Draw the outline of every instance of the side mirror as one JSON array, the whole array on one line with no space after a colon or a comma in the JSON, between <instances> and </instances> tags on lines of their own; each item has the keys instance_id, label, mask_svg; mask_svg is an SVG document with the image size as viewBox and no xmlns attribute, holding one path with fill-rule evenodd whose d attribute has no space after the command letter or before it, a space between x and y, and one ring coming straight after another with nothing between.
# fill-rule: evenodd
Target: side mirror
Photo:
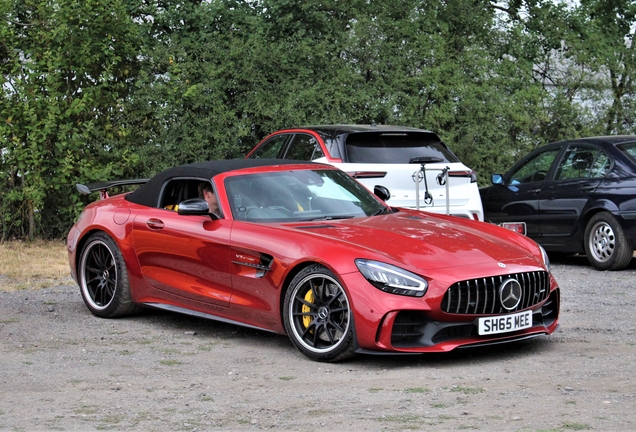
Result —
<instances>
[{"instance_id":1,"label":"side mirror","mask_svg":"<svg viewBox=\"0 0 636 432\"><path fill-rule=\"evenodd\" d=\"M178 215L210 215L214 219L218 219L218 216L213 213L210 213L208 204L205 200L198 198L195 198L181 201L178 206Z\"/></svg>"},{"instance_id":2,"label":"side mirror","mask_svg":"<svg viewBox=\"0 0 636 432\"><path fill-rule=\"evenodd\" d=\"M374 188L374 194L383 201L388 201L390 197L390 193L389 189L384 186L380 185L375 185Z\"/></svg>"},{"instance_id":3,"label":"side mirror","mask_svg":"<svg viewBox=\"0 0 636 432\"><path fill-rule=\"evenodd\" d=\"M503 185L504 181L503 180L503 176L500 174L494 174L491 176L491 180L492 184L499 185Z\"/></svg>"}]
</instances>

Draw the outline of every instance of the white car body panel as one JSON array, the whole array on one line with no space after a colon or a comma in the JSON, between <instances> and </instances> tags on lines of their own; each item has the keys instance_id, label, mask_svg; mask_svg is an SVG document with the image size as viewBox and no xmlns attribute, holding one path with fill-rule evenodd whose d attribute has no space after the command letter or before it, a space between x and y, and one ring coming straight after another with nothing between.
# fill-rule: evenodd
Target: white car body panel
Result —
<instances>
[{"instance_id":1,"label":"white car body panel","mask_svg":"<svg viewBox=\"0 0 636 432\"><path fill-rule=\"evenodd\" d=\"M381 185L387 187L391 194L389 204L395 207L417 208L416 185L414 180L421 168L419 164L372 164L350 163L333 163L324 158L320 158L313 161L333 165L355 177L372 192L375 185ZM471 183L470 177L458 177L450 176L449 181L449 214L484 221L483 212L478 187L476 182ZM447 190L446 185L439 185L437 178L447 166L450 173L466 172L471 170L462 163L434 163L425 165L428 188L433 200L425 200L425 184L422 178L419 184L419 209L430 212L443 214L447 213L446 204ZM354 173L371 173L369 172L387 173L384 177L373 178L357 177Z\"/></svg>"}]
</instances>

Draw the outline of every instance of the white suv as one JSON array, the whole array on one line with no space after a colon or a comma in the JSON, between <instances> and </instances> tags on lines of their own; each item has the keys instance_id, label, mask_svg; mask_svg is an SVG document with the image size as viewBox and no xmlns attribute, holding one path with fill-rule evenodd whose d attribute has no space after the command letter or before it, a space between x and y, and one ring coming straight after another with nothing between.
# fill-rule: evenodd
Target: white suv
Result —
<instances>
[{"instance_id":1,"label":"white suv","mask_svg":"<svg viewBox=\"0 0 636 432\"><path fill-rule=\"evenodd\" d=\"M372 191L377 184L387 187L390 192L390 205L397 207L418 208L437 213L444 213L476 220L483 221L483 210L475 173L460 161L434 132L406 127L371 125L323 125L281 130L266 137L248 154L247 158L295 159L326 163L335 166L348 173Z\"/></svg>"}]
</instances>

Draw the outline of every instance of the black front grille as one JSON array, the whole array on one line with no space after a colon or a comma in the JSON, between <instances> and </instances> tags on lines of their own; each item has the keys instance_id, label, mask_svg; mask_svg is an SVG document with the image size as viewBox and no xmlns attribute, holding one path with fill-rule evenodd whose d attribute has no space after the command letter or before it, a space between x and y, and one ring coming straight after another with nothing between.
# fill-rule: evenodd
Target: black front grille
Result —
<instances>
[{"instance_id":1,"label":"black front grille","mask_svg":"<svg viewBox=\"0 0 636 432\"><path fill-rule=\"evenodd\" d=\"M462 281L454 284L447 290L441 304L441 308L445 312L455 314L497 314L508 313L529 308L545 300L549 293L549 274L544 271L529 272L497 276ZM518 306L512 310L504 309L499 298L499 288L503 282L510 278L517 280L522 288L522 297Z\"/></svg>"}]
</instances>

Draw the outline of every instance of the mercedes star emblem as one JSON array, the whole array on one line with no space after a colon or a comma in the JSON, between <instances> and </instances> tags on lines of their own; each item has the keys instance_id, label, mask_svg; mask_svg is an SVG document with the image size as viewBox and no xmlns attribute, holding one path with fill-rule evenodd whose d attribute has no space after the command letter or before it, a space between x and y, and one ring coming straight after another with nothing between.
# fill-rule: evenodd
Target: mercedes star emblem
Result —
<instances>
[{"instance_id":1,"label":"mercedes star emblem","mask_svg":"<svg viewBox=\"0 0 636 432\"><path fill-rule=\"evenodd\" d=\"M509 311L514 310L519 304L521 300L522 294L522 288L518 281L514 279L510 278L502 282L499 288L499 295L501 303L504 308Z\"/></svg>"}]
</instances>

